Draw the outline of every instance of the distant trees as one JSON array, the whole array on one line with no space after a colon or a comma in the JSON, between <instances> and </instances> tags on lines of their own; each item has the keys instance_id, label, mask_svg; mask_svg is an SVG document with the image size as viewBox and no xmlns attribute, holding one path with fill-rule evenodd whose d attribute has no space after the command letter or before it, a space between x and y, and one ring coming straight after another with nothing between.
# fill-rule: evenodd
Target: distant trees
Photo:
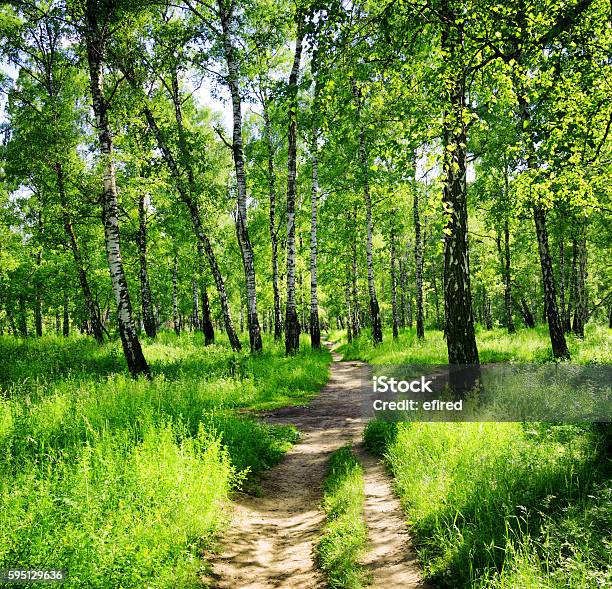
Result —
<instances>
[{"instance_id":1,"label":"distant trees","mask_svg":"<svg viewBox=\"0 0 612 589\"><path fill-rule=\"evenodd\" d=\"M612 124L610 5L603 0L554 3L434 2L375 3L369 0L330 4L222 0L172 5L102 0L67 0L52 2L7 2L0 8L4 67L0 87L7 100L0 160L0 331L26 337L76 328L103 341L115 324L132 374L148 374L139 334L154 338L160 328L202 330L205 345L220 340L214 329L222 330L235 351L243 347L232 317L244 315L251 353L263 350L262 332L269 331L290 356L299 349L300 334L308 332L314 349L328 328L344 329L351 340L364 332L379 344L386 326L400 342L402 330L415 325L417 338L426 340L429 328L443 329L451 364L478 364L477 323L488 329L501 324L510 332L546 319L553 358L569 358L568 337L584 337L586 324L594 318L609 321L609 230ZM201 96L224 96L220 115L202 104Z\"/></svg>"}]
</instances>

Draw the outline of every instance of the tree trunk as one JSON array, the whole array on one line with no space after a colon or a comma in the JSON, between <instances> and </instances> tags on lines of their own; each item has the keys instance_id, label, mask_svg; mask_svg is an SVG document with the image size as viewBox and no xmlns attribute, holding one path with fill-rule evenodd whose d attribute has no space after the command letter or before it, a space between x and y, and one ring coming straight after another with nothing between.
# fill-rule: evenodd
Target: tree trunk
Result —
<instances>
[{"instance_id":1,"label":"tree trunk","mask_svg":"<svg viewBox=\"0 0 612 589\"><path fill-rule=\"evenodd\" d=\"M420 340L424 338L423 292L423 276L424 252L423 239L421 233L420 212L418 188L415 184L414 188L413 211L415 237L414 252L415 260L416 312L416 324L417 336Z\"/></svg>"},{"instance_id":2,"label":"tree trunk","mask_svg":"<svg viewBox=\"0 0 612 589\"><path fill-rule=\"evenodd\" d=\"M561 321L564 332L567 332L566 323L567 310L566 305L566 297L565 290L566 292L565 252L564 236L561 233L559 240L559 272L560 304L560 309L559 309ZM563 228L559 229L562 233Z\"/></svg>"},{"instance_id":3,"label":"tree trunk","mask_svg":"<svg viewBox=\"0 0 612 589\"><path fill-rule=\"evenodd\" d=\"M18 331L15 322L14 318L14 314L12 306L7 303L6 307L6 311L9 322L9 323L11 330L13 336L16 337L18 336Z\"/></svg>"},{"instance_id":4,"label":"tree trunk","mask_svg":"<svg viewBox=\"0 0 612 589\"><path fill-rule=\"evenodd\" d=\"M483 288L483 315L485 326L487 330L491 330L493 327L492 309L492 305L491 300L487 293L485 288Z\"/></svg>"},{"instance_id":5,"label":"tree trunk","mask_svg":"<svg viewBox=\"0 0 612 589\"><path fill-rule=\"evenodd\" d=\"M576 260L575 304L573 324L573 332L577 337L584 338L584 328L587 314L586 307L586 295L585 291L586 275L586 259L587 255L586 244L586 222L579 227L580 235L577 241Z\"/></svg>"},{"instance_id":6,"label":"tree trunk","mask_svg":"<svg viewBox=\"0 0 612 589\"><path fill-rule=\"evenodd\" d=\"M199 306L199 289L197 280L193 279L192 282L192 298L193 302L192 313L192 320L193 330L196 331L200 330L201 325L200 321Z\"/></svg>"},{"instance_id":7,"label":"tree trunk","mask_svg":"<svg viewBox=\"0 0 612 589\"><path fill-rule=\"evenodd\" d=\"M347 266L347 277L345 287L346 314L347 319L346 323L347 333L347 340L349 344L353 342L353 336L352 321L353 313L351 307L351 295L350 286L351 282L349 269Z\"/></svg>"},{"instance_id":8,"label":"tree trunk","mask_svg":"<svg viewBox=\"0 0 612 589\"><path fill-rule=\"evenodd\" d=\"M513 333L516 331L513 320L512 286L511 281L511 266L510 245L509 224L507 218L504 223L504 299L506 310L506 320L508 333Z\"/></svg>"},{"instance_id":9,"label":"tree trunk","mask_svg":"<svg viewBox=\"0 0 612 589\"><path fill-rule=\"evenodd\" d=\"M399 332L399 315L397 305L397 287L396 264L395 227L392 224L390 235L390 254L391 276L391 288L392 310L392 327L393 339L397 339ZM397 213L393 210L392 214L393 216Z\"/></svg>"},{"instance_id":10,"label":"tree trunk","mask_svg":"<svg viewBox=\"0 0 612 589\"><path fill-rule=\"evenodd\" d=\"M355 235L353 233L352 246L352 318L351 320L353 332L353 337L357 338L360 334L361 323L360 322L360 314L358 290L358 274L357 257ZM353 216L353 221L355 221L355 213Z\"/></svg>"},{"instance_id":11,"label":"tree trunk","mask_svg":"<svg viewBox=\"0 0 612 589\"><path fill-rule=\"evenodd\" d=\"M163 137L152 112L146 104L143 110L150 128L151 128L168 167L175 182L175 185L181 199L187 208L191 219L194 232L199 243L207 258L215 283L221 304L224 323L227 335L233 350L238 351L242 348L233 324L225 284L218 265L212 246L203 226L197 204L183 184L181 172L176 161Z\"/></svg>"},{"instance_id":12,"label":"tree trunk","mask_svg":"<svg viewBox=\"0 0 612 589\"><path fill-rule=\"evenodd\" d=\"M317 143L317 136L316 129L313 129L311 144L312 160L312 181L311 204L311 224L310 247L310 268L311 284L310 319L309 323L311 340L311 347L314 349L320 349L321 345L320 338L320 328L318 308L317 262L317 215L318 193L318 166Z\"/></svg>"},{"instance_id":13,"label":"tree trunk","mask_svg":"<svg viewBox=\"0 0 612 589\"><path fill-rule=\"evenodd\" d=\"M141 345L136 332L132 316L132 308L122 260L119 233L118 204L113 155L113 141L108 116L108 104L104 96L103 81L103 62L106 50L105 32L98 22L98 4L92 0L88 0L86 10L86 30L85 37L95 123L103 166L102 216L104 228L106 252L112 286L116 304L120 336L128 368L133 375L144 374L150 376L150 370L142 351Z\"/></svg>"},{"instance_id":14,"label":"tree trunk","mask_svg":"<svg viewBox=\"0 0 612 589\"><path fill-rule=\"evenodd\" d=\"M383 339L381 315L376 293L373 260L373 249L372 244L373 232L372 205L369 182L369 167L365 139L365 132L363 122L360 123L358 157L361 170L366 213L367 232L366 237L366 260L371 328L372 337L374 345L382 343ZM359 122L361 115L362 101L361 92L355 83L353 83L353 90L357 104L357 119Z\"/></svg>"},{"instance_id":15,"label":"tree trunk","mask_svg":"<svg viewBox=\"0 0 612 589\"><path fill-rule=\"evenodd\" d=\"M280 341L282 334L282 316L280 299L278 257L278 241L276 221L276 179L274 165L274 152L272 144L271 131L271 126L268 109L268 102L266 98L263 102L264 132L264 138L266 143L267 153L268 190L269 194L269 229L271 242L272 256L272 278L274 313L274 337L275 341Z\"/></svg>"},{"instance_id":16,"label":"tree trunk","mask_svg":"<svg viewBox=\"0 0 612 589\"><path fill-rule=\"evenodd\" d=\"M220 299L226 332L233 350L238 352L241 348L241 345L233 325L227 294L224 282L213 251L212 246L202 226L200 214L198 209L195 203L189 199L188 206L193 226L202 248L208 260L212 275L215 282Z\"/></svg>"},{"instance_id":17,"label":"tree trunk","mask_svg":"<svg viewBox=\"0 0 612 589\"><path fill-rule=\"evenodd\" d=\"M548 322L549 332L553 354L554 358L569 359L570 355L566 342L562 324L558 309L555 282L546 224L546 214L541 204L536 202L533 207L533 215L537 239L544 293L544 311ZM531 119L529 103L525 97L520 85L518 89L519 123L519 131L523 136L527 153L527 167L531 170L537 169L537 164L533 150L536 144L536 140L531 129Z\"/></svg>"},{"instance_id":18,"label":"tree trunk","mask_svg":"<svg viewBox=\"0 0 612 589\"><path fill-rule=\"evenodd\" d=\"M60 162L55 162L55 168L63 220L64 230L68 238L76 268L78 277L85 303L92 331L95 338L99 343L103 343L103 329L100 316L100 312L93 298L90 287L84 267L75 231L73 227L72 220L65 187L65 181L63 167Z\"/></svg>"},{"instance_id":19,"label":"tree trunk","mask_svg":"<svg viewBox=\"0 0 612 589\"><path fill-rule=\"evenodd\" d=\"M445 229L444 246L444 301L445 305L444 322L449 364L479 364L478 351L475 336L469 268L468 246L466 170L466 155L467 135L463 117L465 110L465 100L464 79L460 76L453 76L449 107L444 116L443 145L444 154L443 173L444 178L443 195L443 203L447 218ZM448 33L442 48L448 51ZM462 389L470 384L458 382L457 387Z\"/></svg>"},{"instance_id":20,"label":"tree trunk","mask_svg":"<svg viewBox=\"0 0 612 589\"><path fill-rule=\"evenodd\" d=\"M206 284L203 278L201 278L201 316L200 323L204 336L204 342L205 346L213 344L215 336L214 333L214 327L211 316L210 307ZM203 270L201 262L205 256L201 243L198 241L198 258L200 261L200 274Z\"/></svg>"},{"instance_id":21,"label":"tree trunk","mask_svg":"<svg viewBox=\"0 0 612 589\"><path fill-rule=\"evenodd\" d=\"M400 301L399 305L400 315L399 321L401 329L405 329L406 325L406 273L405 262L402 255L399 259L399 275L400 297Z\"/></svg>"},{"instance_id":22,"label":"tree trunk","mask_svg":"<svg viewBox=\"0 0 612 589\"><path fill-rule=\"evenodd\" d=\"M147 221L145 197L143 190L139 195L139 226L137 243L139 252L140 272L139 272L141 292L142 315L145 332L148 337L156 338L156 323L153 309L150 285L147 267Z\"/></svg>"},{"instance_id":23,"label":"tree trunk","mask_svg":"<svg viewBox=\"0 0 612 589\"><path fill-rule=\"evenodd\" d=\"M34 317L35 321L35 332L37 337L42 337L43 333L43 325L42 306L42 302L40 292L40 286L36 284L35 291Z\"/></svg>"},{"instance_id":24,"label":"tree trunk","mask_svg":"<svg viewBox=\"0 0 612 589\"><path fill-rule=\"evenodd\" d=\"M214 326L211 317L209 300L206 286L203 282L201 287L202 307L202 316L201 320L202 330L204 334L204 342L206 346L210 345L214 343Z\"/></svg>"},{"instance_id":25,"label":"tree trunk","mask_svg":"<svg viewBox=\"0 0 612 589\"><path fill-rule=\"evenodd\" d=\"M501 239L501 235L498 231L496 242L501 272L504 284L504 303L506 318L506 326L509 334L516 332L513 320L513 308L511 282L511 263L509 243L509 228L507 219L504 223L504 246L502 249Z\"/></svg>"},{"instance_id":26,"label":"tree trunk","mask_svg":"<svg viewBox=\"0 0 612 589\"><path fill-rule=\"evenodd\" d=\"M455 26L456 17L447 0L443 0L441 12L445 20L442 36L442 48L453 70L448 76L448 102L443 121L443 204L446 217L444 244L444 297L445 309L444 318L449 364L479 364L479 359L474 327L468 253L468 225L466 171L467 165L467 130L464 116L466 112L465 85L466 70L462 65L461 48L463 44L463 31L461 26ZM460 389L471 387L469 382L452 382Z\"/></svg>"},{"instance_id":27,"label":"tree trunk","mask_svg":"<svg viewBox=\"0 0 612 589\"><path fill-rule=\"evenodd\" d=\"M531 310L525 298L520 298L520 310L526 327L531 328L535 328L535 319Z\"/></svg>"},{"instance_id":28,"label":"tree trunk","mask_svg":"<svg viewBox=\"0 0 612 589\"><path fill-rule=\"evenodd\" d=\"M178 307L178 256L175 252L174 257L173 271L172 278L172 301L173 323L173 327L176 335L179 336L181 331L181 327L180 323Z\"/></svg>"},{"instance_id":29,"label":"tree trunk","mask_svg":"<svg viewBox=\"0 0 612 589\"><path fill-rule=\"evenodd\" d=\"M64 290L63 311L63 318L62 333L64 337L68 337L70 332L69 309L69 300L68 295L66 290Z\"/></svg>"},{"instance_id":30,"label":"tree trunk","mask_svg":"<svg viewBox=\"0 0 612 589\"><path fill-rule=\"evenodd\" d=\"M228 72L226 80L229 86L232 102L233 124L233 133L232 150L235 168L237 188L237 197L236 218L238 239L244 268L247 297L247 311L249 336L251 352L259 352L262 348L262 342L257 307L255 270L253 251L248 231L247 220L247 191L242 132L242 119L238 64L235 57L235 50L232 43L232 32L231 27L233 3L230 3L229 12L225 0L218 0L219 15L222 29L223 45ZM301 39L298 43L301 53Z\"/></svg>"},{"instance_id":31,"label":"tree trunk","mask_svg":"<svg viewBox=\"0 0 612 589\"><path fill-rule=\"evenodd\" d=\"M298 92L297 84L302 51L303 31L302 22L299 20L297 27L296 43L292 68L289 78L288 90L289 94L288 114L289 118L288 137L288 169L287 192L287 290L285 332L285 346L287 354L293 354L299 349L299 324L296 306L296 294L295 289L296 255L295 232L296 197L297 122Z\"/></svg>"},{"instance_id":32,"label":"tree trunk","mask_svg":"<svg viewBox=\"0 0 612 589\"><path fill-rule=\"evenodd\" d=\"M545 305L553 354L554 358L569 359L570 355L567 346L561 321L559 316L556 298L555 284L547 232L545 213L541 205L536 204L533 211L541 266L541 270L544 289Z\"/></svg>"},{"instance_id":33,"label":"tree trunk","mask_svg":"<svg viewBox=\"0 0 612 589\"><path fill-rule=\"evenodd\" d=\"M20 335L25 338L29 337L28 336L27 315L26 303L24 295L20 293L19 298L19 316L18 320L19 328Z\"/></svg>"}]
</instances>

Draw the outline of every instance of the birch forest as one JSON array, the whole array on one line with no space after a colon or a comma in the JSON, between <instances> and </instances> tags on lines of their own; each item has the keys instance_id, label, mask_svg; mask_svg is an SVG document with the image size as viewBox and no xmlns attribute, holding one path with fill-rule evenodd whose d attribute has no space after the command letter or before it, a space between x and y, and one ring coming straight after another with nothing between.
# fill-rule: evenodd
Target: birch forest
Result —
<instances>
[{"instance_id":1,"label":"birch forest","mask_svg":"<svg viewBox=\"0 0 612 589\"><path fill-rule=\"evenodd\" d=\"M612 586L612 429L612 414L571 422L382 423L359 415L362 371L377 365L471 366L449 383L477 386L481 368L495 363L608 369L612 359L612 4L607 0L6 0L0 3L0 520L0 582L35 582L10 571L56 570L67 588L347 588L599 589ZM392 508L378 514L369 500L376 487ZM610 388L592 394L610 400Z\"/></svg>"}]
</instances>

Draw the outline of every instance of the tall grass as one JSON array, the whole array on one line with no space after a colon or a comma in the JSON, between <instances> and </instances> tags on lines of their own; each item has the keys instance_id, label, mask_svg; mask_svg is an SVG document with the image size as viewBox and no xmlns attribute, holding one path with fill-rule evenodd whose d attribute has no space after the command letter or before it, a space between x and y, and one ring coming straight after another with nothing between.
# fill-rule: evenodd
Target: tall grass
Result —
<instances>
[{"instance_id":1,"label":"tall grass","mask_svg":"<svg viewBox=\"0 0 612 589\"><path fill-rule=\"evenodd\" d=\"M447 423L385 424L373 422L366 430L366 442L374 451L383 452L395 479L396 489L408 516L426 576L440 587L501 588L595 588L609 586L612 581L612 562L609 531L612 520L612 484L597 452L597 437L591 426L503 423Z\"/></svg>"},{"instance_id":2,"label":"tall grass","mask_svg":"<svg viewBox=\"0 0 612 589\"><path fill-rule=\"evenodd\" d=\"M14 566L67 569L66 588L161 588L202 586L198 578L205 568L202 550L210 548L219 529L227 523L229 494L249 477L274 464L297 438L297 432L290 426L271 427L254 420L245 411L308 401L327 379L329 353L311 353L306 345L297 359L286 359L281 348L266 340L266 352L254 358L219 345L203 347L200 335L164 334L144 346L155 376L152 381L127 378L118 342L99 345L82 337L21 340L0 337L0 525L0 569Z\"/></svg>"},{"instance_id":3,"label":"tall grass","mask_svg":"<svg viewBox=\"0 0 612 589\"><path fill-rule=\"evenodd\" d=\"M396 488L411 527L426 578L439 587L451 589L598 589L612 586L612 484L608 428L598 425L583 425L536 423L370 423L365 432L366 445L385 459L394 476ZM423 343L409 329L395 343L390 338L375 348L365 335L340 348L347 359L362 359L377 364L446 363L446 346L441 334L428 332ZM511 337L501 330L477 332L481 363L507 361L533 363L551 362L547 330L540 328L520 331ZM589 324L585 340L568 337L573 363L610 363L610 330Z\"/></svg>"},{"instance_id":4,"label":"tall grass","mask_svg":"<svg viewBox=\"0 0 612 589\"><path fill-rule=\"evenodd\" d=\"M383 343L375 347L367 332L349 344L345 343L345 333L337 331L330 334L332 341L343 342L338 351L348 360L360 359L375 364L445 364L447 360L446 342L441 331L433 330L426 331L425 340L418 340L415 329L406 329L401 331L397 340L392 339L390 331L385 331ZM518 329L514 335L500 328L491 330L478 329L476 335L481 363L506 362L539 363L553 361L548 329L545 325L532 329ZM587 324L585 331L585 339L580 339L570 334L566 335L573 363L581 364L603 364L612 362L612 340L608 327L595 324Z\"/></svg>"}]
</instances>

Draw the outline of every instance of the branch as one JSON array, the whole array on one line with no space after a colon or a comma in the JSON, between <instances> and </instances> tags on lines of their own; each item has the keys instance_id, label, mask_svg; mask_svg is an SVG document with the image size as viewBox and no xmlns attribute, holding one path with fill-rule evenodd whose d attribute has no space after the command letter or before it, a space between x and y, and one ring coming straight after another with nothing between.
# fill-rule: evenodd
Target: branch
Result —
<instances>
[{"instance_id":1,"label":"branch","mask_svg":"<svg viewBox=\"0 0 612 589\"><path fill-rule=\"evenodd\" d=\"M214 130L218 135L223 142L229 149L233 150L234 148L232 144L230 144L224 136L222 131L219 126L214 126Z\"/></svg>"}]
</instances>

